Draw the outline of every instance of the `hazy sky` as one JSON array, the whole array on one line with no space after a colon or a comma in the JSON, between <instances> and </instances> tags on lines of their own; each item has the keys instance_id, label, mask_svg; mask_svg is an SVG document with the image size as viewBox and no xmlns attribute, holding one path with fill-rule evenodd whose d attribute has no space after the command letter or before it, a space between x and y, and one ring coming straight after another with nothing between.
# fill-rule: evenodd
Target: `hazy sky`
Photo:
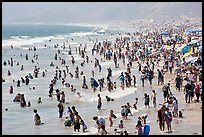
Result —
<instances>
[{"instance_id":1,"label":"hazy sky","mask_svg":"<svg viewBox=\"0 0 204 137\"><path fill-rule=\"evenodd\" d=\"M162 17L177 17L185 15L190 15L196 17L202 18L202 2L2 2L2 20L3 24L8 23L58 23L81 22L99 22L115 20L130 20L137 19L158 19Z\"/></svg>"}]
</instances>

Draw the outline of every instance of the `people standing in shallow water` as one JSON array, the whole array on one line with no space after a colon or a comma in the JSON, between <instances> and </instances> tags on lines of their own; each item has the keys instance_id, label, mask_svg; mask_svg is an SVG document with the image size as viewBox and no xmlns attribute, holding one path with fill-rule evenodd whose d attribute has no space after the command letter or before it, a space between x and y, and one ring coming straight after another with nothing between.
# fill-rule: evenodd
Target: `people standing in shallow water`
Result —
<instances>
[{"instance_id":1,"label":"people standing in shallow water","mask_svg":"<svg viewBox=\"0 0 204 137\"><path fill-rule=\"evenodd\" d=\"M62 118L64 110L64 107L61 101L60 101L58 105L57 104L59 111L59 118Z\"/></svg>"},{"instance_id":2,"label":"people standing in shallow water","mask_svg":"<svg viewBox=\"0 0 204 137\"><path fill-rule=\"evenodd\" d=\"M137 123L136 127L135 127L137 131L135 132L138 133L138 135L142 135L142 130L143 128L141 120L138 120Z\"/></svg>"},{"instance_id":3,"label":"people standing in shallow water","mask_svg":"<svg viewBox=\"0 0 204 137\"><path fill-rule=\"evenodd\" d=\"M33 110L34 114L34 121L35 125L40 125L44 123L41 123L41 118L37 112L37 110L35 109Z\"/></svg>"},{"instance_id":4,"label":"people standing in shallow water","mask_svg":"<svg viewBox=\"0 0 204 137\"><path fill-rule=\"evenodd\" d=\"M97 109L100 110L101 110L102 104L101 98L99 93L98 95L98 102Z\"/></svg>"},{"instance_id":5,"label":"people standing in shallow water","mask_svg":"<svg viewBox=\"0 0 204 137\"><path fill-rule=\"evenodd\" d=\"M74 123L73 121L74 125L74 130L76 133L76 129L79 133L80 131L80 121L81 119L80 114L79 116L77 111L74 116Z\"/></svg>"},{"instance_id":6,"label":"people standing in shallow water","mask_svg":"<svg viewBox=\"0 0 204 137\"><path fill-rule=\"evenodd\" d=\"M21 94L20 105L21 107L25 107L26 106L26 102L25 99L24 94Z\"/></svg>"},{"instance_id":7,"label":"people standing in shallow water","mask_svg":"<svg viewBox=\"0 0 204 137\"><path fill-rule=\"evenodd\" d=\"M165 105L163 105L157 112L157 122L159 122L159 127L161 131L164 131L165 129Z\"/></svg>"},{"instance_id":8,"label":"people standing in shallow water","mask_svg":"<svg viewBox=\"0 0 204 137\"><path fill-rule=\"evenodd\" d=\"M10 88L9 93L12 94L13 94L13 86L10 86Z\"/></svg>"},{"instance_id":9,"label":"people standing in shallow water","mask_svg":"<svg viewBox=\"0 0 204 137\"><path fill-rule=\"evenodd\" d=\"M156 107L156 98L157 92L156 94L155 90L152 90L152 94L151 98L153 102L153 106Z\"/></svg>"}]
</instances>

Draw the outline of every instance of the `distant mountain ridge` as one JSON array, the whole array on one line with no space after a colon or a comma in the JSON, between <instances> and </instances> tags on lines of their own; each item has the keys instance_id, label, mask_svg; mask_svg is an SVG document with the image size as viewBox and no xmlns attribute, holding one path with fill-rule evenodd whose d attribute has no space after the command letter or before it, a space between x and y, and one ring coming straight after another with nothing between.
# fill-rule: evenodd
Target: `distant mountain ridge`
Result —
<instances>
[{"instance_id":1,"label":"distant mountain ridge","mask_svg":"<svg viewBox=\"0 0 204 137\"><path fill-rule=\"evenodd\" d=\"M85 22L103 22L119 20L126 20L149 19L155 19L155 20L163 18L179 18L183 16L191 16L197 18L202 18L202 2L68 2L64 3L60 2L59 3L55 2L56 3L46 2L38 2L20 3L14 2L15 3L7 2L2 2L2 22L6 24L7 23L63 23L78 22L76 23Z\"/></svg>"}]
</instances>

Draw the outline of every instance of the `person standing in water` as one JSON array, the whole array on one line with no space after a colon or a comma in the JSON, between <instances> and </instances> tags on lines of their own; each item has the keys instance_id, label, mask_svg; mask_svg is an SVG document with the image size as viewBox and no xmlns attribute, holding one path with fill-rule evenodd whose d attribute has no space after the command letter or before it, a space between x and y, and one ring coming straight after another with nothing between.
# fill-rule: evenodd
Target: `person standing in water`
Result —
<instances>
[{"instance_id":1,"label":"person standing in water","mask_svg":"<svg viewBox=\"0 0 204 137\"><path fill-rule=\"evenodd\" d=\"M102 104L100 94L98 94L98 102L97 109L100 110L101 110Z\"/></svg>"},{"instance_id":2,"label":"person standing in water","mask_svg":"<svg viewBox=\"0 0 204 137\"><path fill-rule=\"evenodd\" d=\"M153 106L156 107L156 95L157 95L155 91L156 90L152 90L152 94L151 98L153 101Z\"/></svg>"},{"instance_id":3,"label":"person standing in water","mask_svg":"<svg viewBox=\"0 0 204 137\"><path fill-rule=\"evenodd\" d=\"M12 94L13 94L13 86L10 86L10 88L9 93Z\"/></svg>"},{"instance_id":4,"label":"person standing in water","mask_svg":"<svg viewBox=\"0 0 204 137\"><path fill-rule=\"evenodd\" d=\"M37 110L35 109L33 110L34 114L34 119L35 125L40 125L45 123L41 123L41 118L37 112Z\"/></svg>"},{"instance_id":5,"label":"person standing in water","mask_svg":"<svg viewBox=\"0 0 204 137\"><path fill-rule=\"evenodd\" d=\"M59 109L59 118L62 118L64 110L64 107L61 100L58 105L57 105Z\"/></svg>"}]
</instances>

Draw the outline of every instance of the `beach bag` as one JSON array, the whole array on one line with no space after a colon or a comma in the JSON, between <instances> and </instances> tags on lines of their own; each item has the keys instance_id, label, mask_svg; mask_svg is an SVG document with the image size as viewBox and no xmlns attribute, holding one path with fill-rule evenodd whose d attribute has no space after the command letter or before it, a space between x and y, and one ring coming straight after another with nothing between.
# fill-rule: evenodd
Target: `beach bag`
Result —
<instances>
[{"instance_id":1,"label":"beach bag","mask_svg":"<svg viewBox=\"0 0 204 137\"><path fill-rule=\"evenodd\" d=\"M149 135L150 130L150 126L146 124L144 127L143 131L143 135Z\"/></svg>"}]
</instances>

